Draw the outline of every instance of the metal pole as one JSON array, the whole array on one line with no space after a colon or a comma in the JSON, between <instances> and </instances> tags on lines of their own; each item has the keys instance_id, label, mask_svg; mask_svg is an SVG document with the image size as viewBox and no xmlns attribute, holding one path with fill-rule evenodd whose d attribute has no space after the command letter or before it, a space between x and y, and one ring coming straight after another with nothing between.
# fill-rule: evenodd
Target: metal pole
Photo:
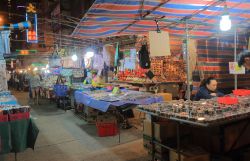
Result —
<instances>
[{"instance_id":1,"label":"metal pole","mask_svg":"<svg viewBox=\"0 0 250 161\"><path fill-rule=\"evenodd\" d=\"M189 57L188 44L189 38L188 29L188 25L186 21L186 30L185 28L186 34L186 49L185 53L186 51L186 56L187 70L187 99L189 102L191 97L190 84L190 61Z\"/></svg>"},{"instance_id":2,"label":"metal pole","mask_svg":"<svg viewBox=\"0 0 250 161\"><path fill-rule=\"evenodd\" d=\"M235 27L234 30L234 62L237 62L237 27ZM238 88L237 85L238 84L237 79L237 74L235 74L234 77L234 84L235 90Z\"/></svg>"},{"instance_id":3,"label":"metal pole","mask_svg":"<svg viewBox=\"0 0 250 161\"><path fill-rule=\"evenodd\" d=\"M178 161L181 161L181 153L180 140L180 124L181 123L177 122L177 128L176 126L177 130L176 128L177 132L177 151L178 157Z\"/></svg>"},{"instance_id":4,"label":"metal pole","mask_svg":"<svg viewBox=\"0 0 250 161\"><path fill-rule=\"evenodd\" d=\"M15 161L17 161L17 153L15 153Z\"/></svg>"}]
</instances>

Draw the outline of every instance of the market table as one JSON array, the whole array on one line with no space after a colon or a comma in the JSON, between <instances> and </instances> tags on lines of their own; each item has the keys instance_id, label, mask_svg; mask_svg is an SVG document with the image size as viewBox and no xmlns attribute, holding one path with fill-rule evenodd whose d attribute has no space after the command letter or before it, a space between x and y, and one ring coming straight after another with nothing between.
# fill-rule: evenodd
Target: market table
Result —
<instances>
[{"instance_id":1,"label":"market table","mask_svg":"<svg viewBox=\"0 0 250 161\"><path fill-rule=\"evenodd\" d=\"M15 153L15 158L17 161L17 153L22 152L28 148L30 148L34 149L35 144L39 131L33 120L30 117L30 107L28 106L20 106L14 96L9 94L3 94L5 95L0 94L0 128L0 155L11 153Z\"/></svg>"},{"instance_id":2,"label":"market table","mask_svg":"<svg viewBox=\"0 0 250 161\"><path fill-rule=\"evenodd\" d=\"M163 101L163 98L158 96L154 96L152 93L152 97L138 99L130 100L122 100L110 102L102 100L98 100L81 91L75 91L74 97L75 95L75 101L78 103L80 103L93 108L99 110L103 112L107 112L109 108L109 107L113 106L115 107L119 107L128 104L138 105L149 104ZM141 93L143 92L139 92L137 93ZM135 90L134 92L136 92Z\"/></svg>"},{"instance_id":3,"label":"market table","mask_svg":"<svg viewBox=\"0 0 250 161\"><path fill-rule=\"evenodd\" d=\"M135 86L144 87L148 93L149 91L153 91L157 90L160 93L172 93L173 97L177 97L179 96L179 92L180 86L182 86L184 82L182 81L174 81L156 82L144 82L126 81L117 80L115 81L110 81L114 84L120 85L121 84L127 84Z\"/></svg>"},{"instance_id":4,"label":"market table","mask_svg":"<svg viewBox=\"0 0 250 161\"><path fill-rule=\"evenodd\" d=\"M236 105L225 105L217 104L217 100L210 100L206 101L204 100L189 104L191 103L180 101L174 101L171 103L165 103L154 104L147 106L139 106L138 110L147 114L151 116L150 118L152 131L151 132L152 154L152 160L156 159L155 158L155 145L158 145L169 150L177 151L179 160L180 160L181 148L181 127L185 126L190 129L198 132L191 132L192 137L194 137L197 144L202 144L199 146L209 147L211 153L221 154L225 154L238 149L246 146L250 146L250 141L249 137L250 131L250 108L249 103L250 97L238 97L240 103ZM158 119L162 119L177 123L176 124L176 146L161 143L155 140L154 136L155 132L154 124ZM195 115L193 111L196 107L196 105L198 110L205 109L204 113ZM213 111L209 109L211 105L214 106ZM214 144L213 140L216 140L215 144ZM202 143L198 142L201 141Z\"/></svg>"},{"instance_id":5,"label":"market table","mask_svg":"<svg viewBox=\"0 0 250 161\"><path fill-rule=\"evenodd\" d=\"M84 91L86 92L80 91L75 91L75 99L78 104L82 104L89 107L103 112L107 112L110 109L115 110L115 113L116 117L122 116L121 117L123 118L123 122L125 127L129 127L128 121L127 120L123 113L125 111L129 110L135 106L136 105L145 105L149 104L163 101L163 99L161 96L157 96L150 93L134 91L126 90L122 90L123 93L125 93L124 96L130 95L127 97L122 97L119 99L115 99L111 101L106 100L103 98L98 99L91 96L91 93L93 93L93 91ZM112 92L105 92L104 90L100 90L98 91L94 91L98 94L103 92L105 96L109 96ZM143 94L147 94L147 96L145 97L139 97L143 95ZM120 130L118 130L119 134L119 143L120 141ZM117 96L115 94L113 98L114 98ZM129 97L134 97L129 99L128 100ZM135 95L140 96L136 98L137 97ZM118 128L120 127L118 123Z\"/></svg>"}]
</instances>

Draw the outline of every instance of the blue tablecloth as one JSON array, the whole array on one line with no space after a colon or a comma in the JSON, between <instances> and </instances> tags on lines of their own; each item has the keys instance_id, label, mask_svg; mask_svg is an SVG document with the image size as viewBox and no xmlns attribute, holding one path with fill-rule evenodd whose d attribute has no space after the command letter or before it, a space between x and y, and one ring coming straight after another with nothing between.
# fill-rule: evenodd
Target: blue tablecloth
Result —
<instances>
[{"instance_id":1,"label":"blue tablecloth","mask_svg":"<svg viewBox=\"0 0 250 161\"><path fill-rule=\"evenodd\" d=\"M115 106L117 107L128 104L141 105L155 103L163 101L163 98L161 97L157 97L157 96L141 99L137 99L133 101L128 100L120 101L110 102L99 100L97 100L84 93L80 91L75 91L75 94L74 94L76 102L79 103L80 103L93 108L99 110L103 112L106 112L109 108L111 106Z\"/></svg>"}]
</instances>

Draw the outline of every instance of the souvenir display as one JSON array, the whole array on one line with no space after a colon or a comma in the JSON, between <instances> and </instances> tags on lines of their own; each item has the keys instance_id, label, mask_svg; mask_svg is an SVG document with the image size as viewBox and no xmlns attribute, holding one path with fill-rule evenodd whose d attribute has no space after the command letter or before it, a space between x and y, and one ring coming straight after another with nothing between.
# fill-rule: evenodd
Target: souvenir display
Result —
<instances>
[{"instance_id":1,"label":"souvenir display","mask_svg":"<svg viewBox=\"0 0 250 161\"><path fill-rule=\"evenodd\" d=\"M42 84L42 87L45 88L51 88L55 85L58 78L58 76L56 75L51 75L47 76L44 80L43 78Z\"/></svg>"},{"instance_id":2,"label":"souvenir display","mask_svg":"<svg viewBox=\"0 0 250 161\"><path fill-rule=\"evenodd\" d=\"M100 100L111 102L123 100L132 101L134 101L138 99L142 99L152 97L152 94L150 93L142 92L127 90L123 90L118 94L114 94L110 92L108 92L104 90L97 90L93 91L89 91L83 92L88 95L95 99Z\"/></svg>"},{"instance_id":3,"label":"souvenir display","mask_svg":"<svg viewBox=\"0 0 250 161\"><path fill-rule=\"evenodd\" d=\"M151 60L151 65L150 70L154 75L154 82L173 82L177 81L180 82L184 82L186 79L185 65L183 60L177 60L176 58L169 56L165 57L152 57ZM134 70L130 70L126 69L125 71L120 71L118 74L118 79L122 81L141 82L141 83L146 82L153 82L144 74L149 71L147 70L149 69L143 69L139 67L138 67Z\"/></svg>"},{"instance_id":4,"label":"souvenir display","mask_svg":"<svg viewBox=\"0 0 250 161\"><path fill-rule=\"evenodd\" d=\"M77 69L73 69L72 74L73 77L75 78L79 78L84 77L84 70Z\"/></svg>"},{"instance_id":5,"label":"souvenir display","mask_svg":"<svg viewBox=\"0 0 250 161\"><path fill-rule=\"evenodd\" d=\"M72 75L72 69L61 69L60 74L63 76L67 77Z\"/></svg>"},{"instance_id":6,"label":"souvenir display","mask_svg":"<svg viewBox=\"0 0 250 161\"><path fill-rule=\"evenodd\" d=\"M163 65L163 60L159 59L152 59L151 62L151 70L154 74L156 76L161 76L163 72L163 67L162 69Z\"/></svg>"},{"instance_id":7,"label":"souvenir display","mask_svg":"<svg viewBox=\"0 0 250 161\"><path fill-rule=\"evenodd\" d=\"M21 113L28 112L30 111L30 107L28 106L20 106L17 102L16 98L12 95L11 95L10 91L4 91L0 92L0 117L1 115L10 114Z\"/></svg>"},{"instance_id":8,"label":"souvenir display","mask_svg":"<svg viewBox=\"0 0 250 161\"><path fill-rule=\"evenodd\" d=\"M201 122L213 124L214 123L218 123L221 121L225 121L243 116L249 115L250 113L250 96L244 96L240 97L231 97L238 100L238 103L234 103L230 104L223 103L216 98L208 100L203 100L191 102L180 100L173 101L148 105L143 105L139 106L139 109L150 112L154 113L162 117L169 118L176 118L197 122Z\"/></svg>"},{"instance_id":9,"label":"souvenir display","mask_svg":"<svg viewBox=\"0 0 250 161\"><path fill-rule=\"evenodd\" d=\"M70 88L76 90L82 90L89 89L93 86L89 84L77 83L72 83Z\"/></svg>"}]
</instances>

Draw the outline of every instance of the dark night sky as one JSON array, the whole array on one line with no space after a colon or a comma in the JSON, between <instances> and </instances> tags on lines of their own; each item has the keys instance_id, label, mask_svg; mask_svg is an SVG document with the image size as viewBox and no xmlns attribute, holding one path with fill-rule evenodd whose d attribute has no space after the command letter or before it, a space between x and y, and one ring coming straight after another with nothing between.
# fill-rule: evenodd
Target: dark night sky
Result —
<instances>
[{"instance_id":1,"label":"dark night sky","mask_svg":"<svg viewBox=\"0 0 250 161\"><path fill-rule=\"evenodd\" d=\"M25 8L19 8L16 6L24 6L29 2L33 2L35 1L19 0L0 0L0 15L4 16L4 23L15 23L20 22L25 20L25 16L24 18L25 12ZM23 17L21 16L15 15L11 15L11 18L9 17L8 12L16 14L23 15ZM10 1L10 5L9 7L9 3Z\"/></svg>"}]
</instances>

